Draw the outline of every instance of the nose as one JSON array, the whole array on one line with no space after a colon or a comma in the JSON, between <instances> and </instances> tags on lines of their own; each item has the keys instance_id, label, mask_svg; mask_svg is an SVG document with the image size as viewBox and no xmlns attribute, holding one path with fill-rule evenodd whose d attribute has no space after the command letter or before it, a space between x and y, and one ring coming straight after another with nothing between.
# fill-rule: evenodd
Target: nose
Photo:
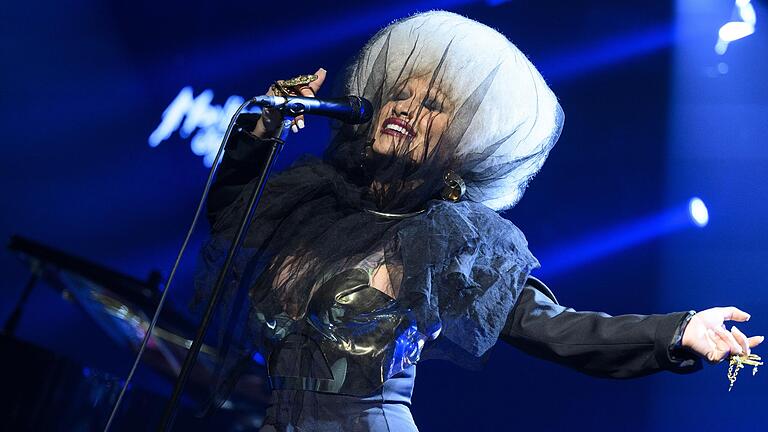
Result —
<instances>
[{"instance_id":1,"label":"nose","mask_svg":"<svg viewBox=\"0 0 768 432\"><path fill-rule=\"evenodd\" d=\"M395 116L403 116L409 119L411 118L410 107L411 103L411 99L403 99L405 100L400 100L393 106L392 113Z\"/></svg>"}]
</instances>

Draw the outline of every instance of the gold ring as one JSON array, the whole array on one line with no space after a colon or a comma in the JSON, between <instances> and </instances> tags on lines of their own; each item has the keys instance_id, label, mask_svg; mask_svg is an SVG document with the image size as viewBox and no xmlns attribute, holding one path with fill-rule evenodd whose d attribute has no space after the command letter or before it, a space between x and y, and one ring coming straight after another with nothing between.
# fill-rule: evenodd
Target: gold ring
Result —
<instances>
[{"instance_id":1,"label":"gold ring","mask_svg":"<svg viewBox=\"0 0 768 432\"><path fill-rule=\"evenodd\" d=\"M277 80L282 85L288 87L292 87L304 85L307 85L317 80L319 76L312 74L308 75L300 75L296 77L286 80Z\"/></svg>"},{"instance_id":2,"label":"gold ring","mask_svg":"<svg viewBox=\"0 0 768 432\"><path fill-rule=\"evenodd\" d=\"M308 75L301 75L285 80L277 80L271 87L271 89L275 95L283 97L290 96L297 96L298 94L295 89L296 87L305 86L318 79L318 76L314 74Z\"/></svg>"}]
</instances>

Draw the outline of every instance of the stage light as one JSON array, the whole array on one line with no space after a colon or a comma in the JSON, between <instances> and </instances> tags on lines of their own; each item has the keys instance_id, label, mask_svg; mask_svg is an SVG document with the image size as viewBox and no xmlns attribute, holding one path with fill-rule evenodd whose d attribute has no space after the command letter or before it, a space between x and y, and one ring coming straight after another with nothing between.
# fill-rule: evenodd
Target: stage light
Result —
<instances>
[{"instance_id":1,"label":"stage light","mask_svg":"<svg viewBox=\"0 0 768 432\"><path fill-rule=\"evenodd\" d=\"M709 218L708 210L704 202L700 198L694 197L689 202L688 208L690 217L694 224L700 227L704 227L708 224Z\"/></svg>"},{"instance_id":2,"label":"stage light","mask_svg":"<svg viewBox=\"0 0 768 432\"><path fill-rule=\"evenodd\" d=\"M700 198L695 197L657 213L643 216L587 234L582 237L561 243L541 252L538 257L542 263L540 274L549 278L559 275L601 259L607 256L617 254L636 246L667 235L690 228L692 224L698 227L705 227L708 222L708 211L706 206Z\"/></svg>"}]
</instances>

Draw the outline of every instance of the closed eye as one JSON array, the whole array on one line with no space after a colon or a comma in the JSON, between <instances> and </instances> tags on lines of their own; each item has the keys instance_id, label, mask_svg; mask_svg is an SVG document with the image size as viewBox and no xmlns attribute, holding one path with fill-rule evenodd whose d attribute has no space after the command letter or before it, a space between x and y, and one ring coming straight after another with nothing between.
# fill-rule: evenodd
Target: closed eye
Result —
<instances>
[{"instance_id":1,"label":"closed eye","mask_svg":"<svg viewBox=\"0 0 768 432\"><path fill-rule=\"evenodd\" d=\"M430 99L426 99L423 103L423 106L431 111L442 111L443 107L442 103L435 98L428 98Z\"/></svg>"},{"instance_id":2,"label":"closed eye","mask_svg":"<svg viewBox=\"0 0 768 432\"><path fill-rule=\"evenodd\" d=\"M410 93L406 90L402 90L392 95L391 98L393 100L405 100L410 98L411 97Z\"/></svg>"}]
</instances>

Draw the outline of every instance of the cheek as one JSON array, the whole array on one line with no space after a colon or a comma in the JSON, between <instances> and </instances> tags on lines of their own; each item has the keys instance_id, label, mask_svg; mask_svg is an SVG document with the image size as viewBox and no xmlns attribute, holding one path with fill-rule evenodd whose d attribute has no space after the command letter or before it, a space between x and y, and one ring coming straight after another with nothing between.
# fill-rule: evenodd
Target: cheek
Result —
<instances>
[{"instance_id":1,"label":"cheek","mask_svg":"<svg viewBox=\"0 0 768 432\"><path fill-rule=\"evenodd\" d=\"M445 131L447 126L447 115L443 113L439 113L426 116L420 121L420 130L427 132L430 143L436 143Z\"/></svg>"},{"instance_id":2,"label":"cheek","mask_svg":"<svg viewBox=\"0 0 768 432\"><path fill-rule=\"evenodd\" d=\"M436 144L445 130L447 125L447 115L440 113L431 113L419 119L418 130L421 132L412 144L414 149L413 157L417 160L425 156L423 152L428 148L430 154L435 148Z\"/></svg>"}]
</instances>

